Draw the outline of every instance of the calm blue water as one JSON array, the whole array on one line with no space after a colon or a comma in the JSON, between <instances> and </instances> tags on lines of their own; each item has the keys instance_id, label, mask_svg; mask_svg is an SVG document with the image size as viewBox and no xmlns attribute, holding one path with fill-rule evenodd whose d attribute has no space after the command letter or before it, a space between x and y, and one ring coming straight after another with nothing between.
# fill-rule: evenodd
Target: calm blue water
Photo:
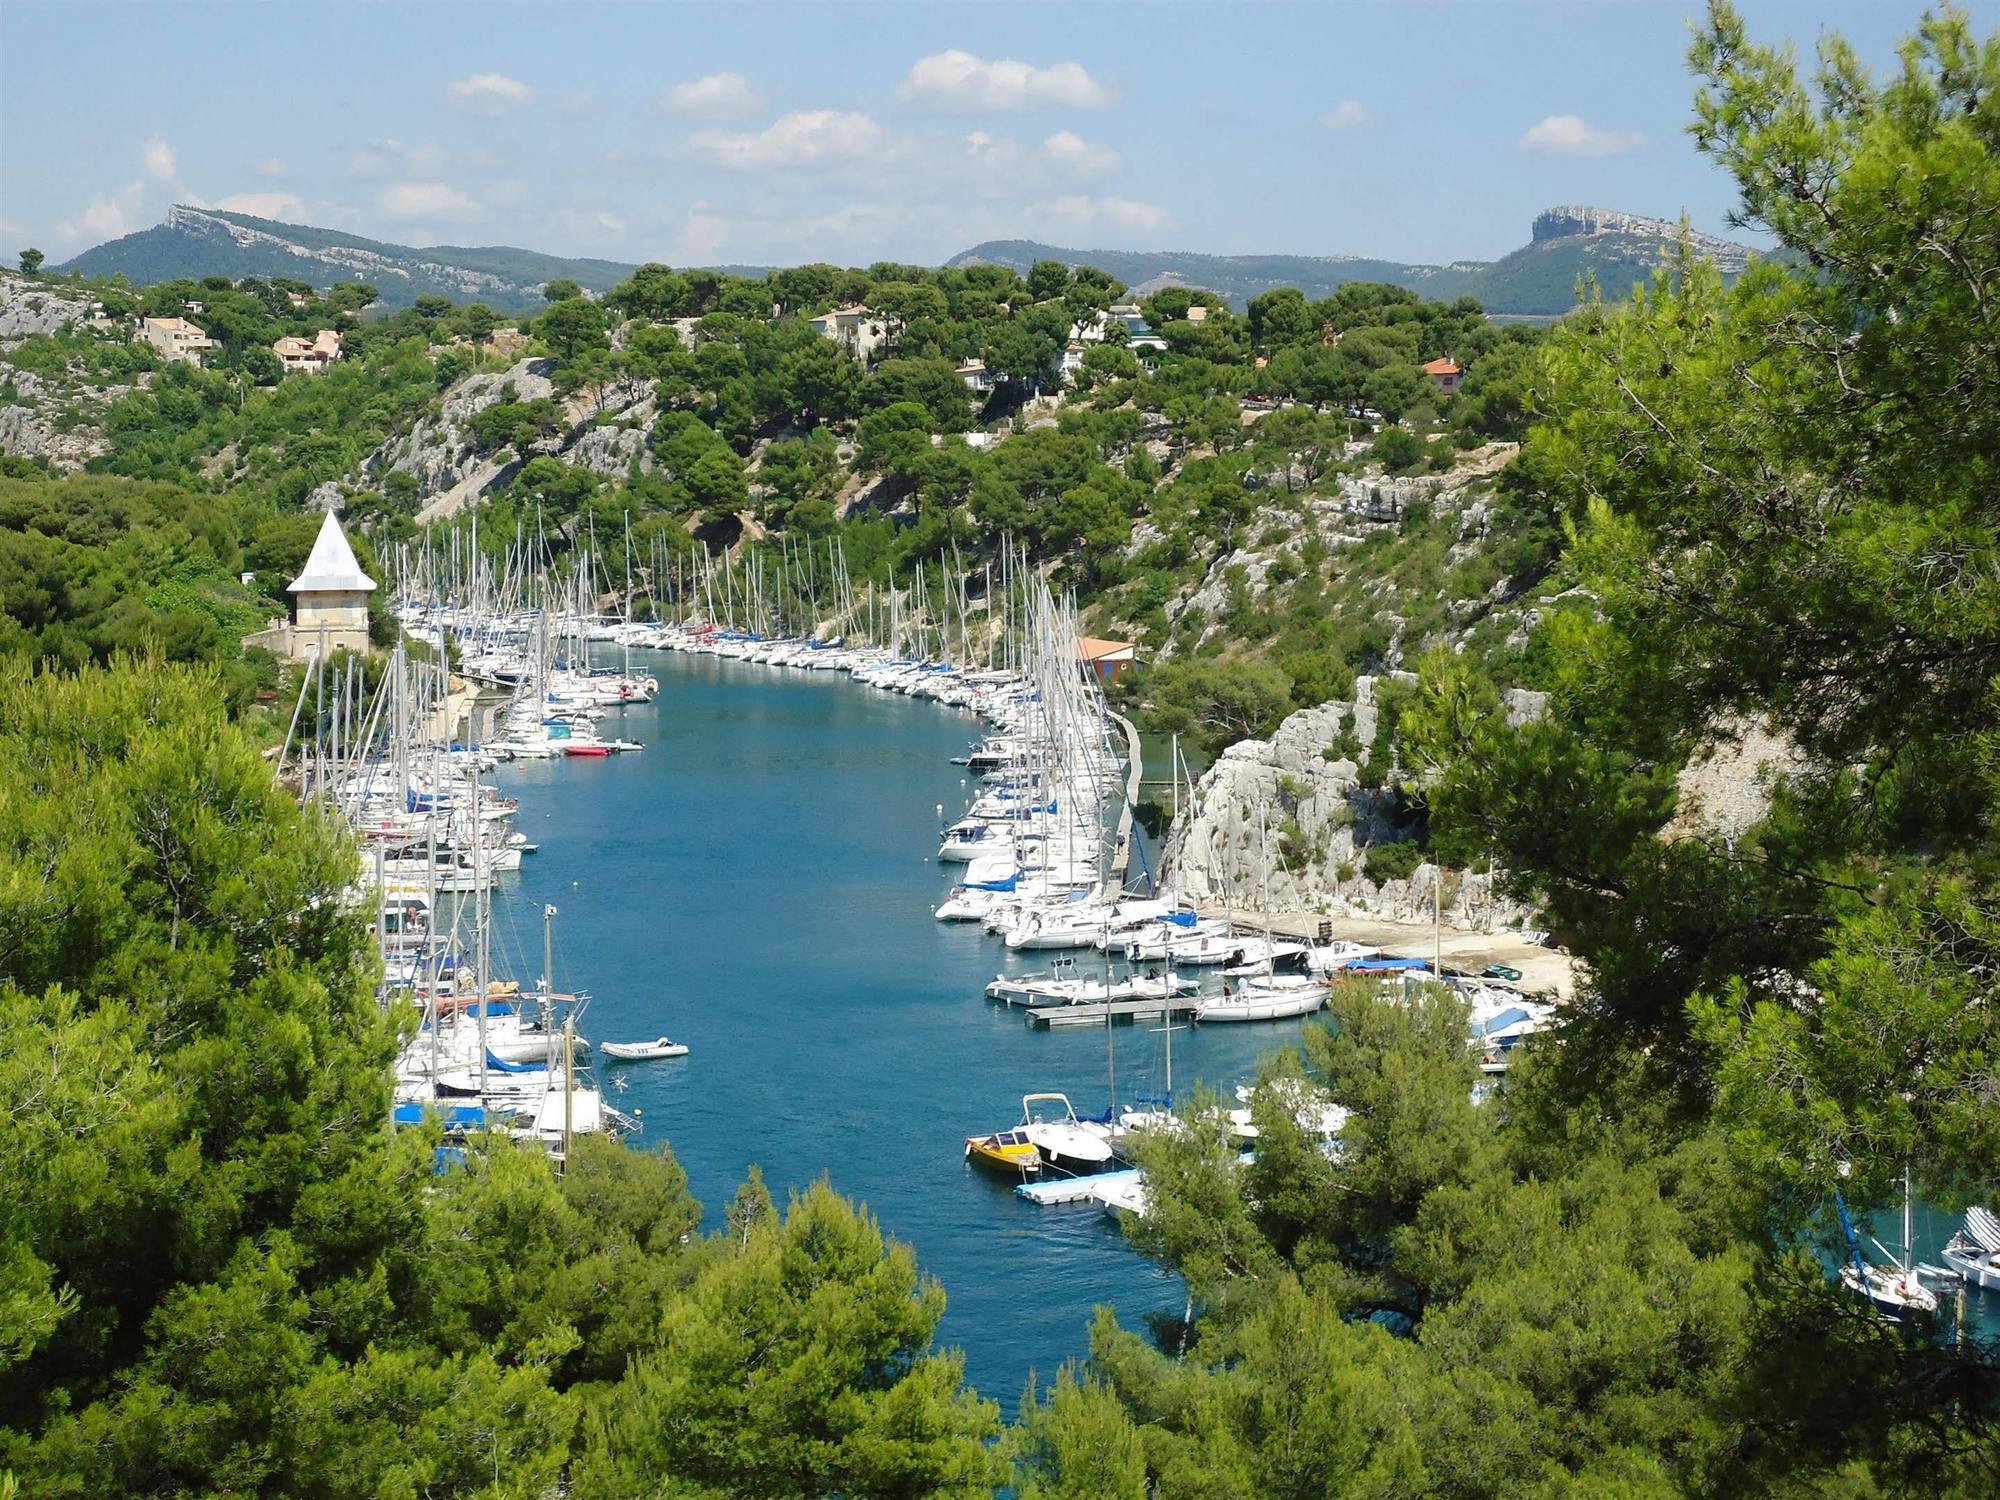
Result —
<instances>
[{"instance_id":1,"label":"calm blue water","mask_svg":"<svg viewBox=\"0 0 2000 1500\"><path fill-rule=\"evenodd\" d=\"M668 653L638 653L634 663L660 677L659 701L607 719L606 732L645 743L642 755L504 767L498 781L523 802L518 826L542 846L495 896L495 941L525 979L540 972L540 905L556 904L556 980L594 996L582 1029L593 1040L637 1040L666 1033L692 1047L687 1059L599 1070L628 1084L612 1101L644 1113L643 1145L669 1144L715 1224L750 1164L760 1164L776 1197L825 1174L913 1248L950 1296L939 1342L964 1349L970 1382L1012 1410L1031 1368L1047 1379L1064 1359L1084 1352L1092 1308L1109 1303L1129 1327L1183 1306L1179 1284L1127 1249L1117 1228L1094 1207L1036 1208L963 1161L963 1137L1016 1123L1023 1092L1062 1089L1083 1112L1103 1109L1109 1084L1103 1031L1030 1031L1019 1013L983 999L983 986L1001 968L1045 968L1048 954L1011 962L996 939L930 917L949 880L935 863L939 802L955 815L970 791L949 759L980 733L974 717L854 684L841 673L806 674ZM1258 1054L1296 1038L1301 1022L1175 1032L1175 1090L1199 1079L1226 1088L1253 1075ZM1146 1024L1115 1029L1120 1097L1161 1088L1162 1037Z\"/></svg>"}]
</instances>

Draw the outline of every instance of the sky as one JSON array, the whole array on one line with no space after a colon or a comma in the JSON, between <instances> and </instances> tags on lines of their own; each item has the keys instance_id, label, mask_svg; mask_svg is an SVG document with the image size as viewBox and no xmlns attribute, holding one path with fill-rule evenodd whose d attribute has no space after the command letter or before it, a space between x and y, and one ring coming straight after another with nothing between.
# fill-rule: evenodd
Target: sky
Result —
<instances>
[{"instance_id":1,"label":"sky","mask_svg":"<svg viewBox=\"0 0 2000 1500\"><path fill-rule=\"evenodd\" d=\"M1412 0L1204 3L636 3L95 3L91 0L0 0L0 248L42 247L51 262L160 221L172 202L224 208L408 244L514 245L561 254L680 264L936 263L987 238L1031 238L1075 248L1372 256L1419 262L1494 258L1525 242L1533 215L1555 204L1592 204L1727 230L1734 187L1686 138L1693 87L1684 61L1695 0ZM1750 0L1741 7L1759 40L1794 42L1808 58L1823 28L1841 31L1879 68L1922 12L1915 0ZM2000 0L1970 7L1982 35L2000 27Z\"/></svg>"}]
</instances>

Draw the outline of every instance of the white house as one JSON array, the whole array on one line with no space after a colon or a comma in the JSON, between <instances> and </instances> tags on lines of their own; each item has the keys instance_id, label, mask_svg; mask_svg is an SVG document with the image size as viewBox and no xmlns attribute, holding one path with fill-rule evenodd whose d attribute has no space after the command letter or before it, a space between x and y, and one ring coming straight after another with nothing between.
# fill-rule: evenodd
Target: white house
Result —
<instances>
[{"instance_id":1,"label":"white house","mask_svg":"<svg viewBox=\"0 0 2000 1500\"><path fill-rule=\"evenodd\" d=\"M1127 344L1131 349L1162 351L1166 349L1165 341L1153 329L1136 303L1114 305L1110 310L1109 317L1123 323L1128 333Z\"/></svg>"},{"instance_id":2,"label":"white house","mask_svg":"<svg viewBox=\"0 0 2000 1500\"><path fill-rule=\"evenodd\" d=\"M873 355L887 339L887 322L885 314L857 304L820 315L809 320L815 331L844 344L856 357L865 361Z\"/></svg>"},{"instance_id":3,"label":"white house","mask_svg":"<svg viewBox=\"0 0 2000 1500\"><path fill-rule=\"evenodd\" d=\"M963 383L972 391L978 393L986 393L992 391L994 384L994 377L982 360L970 359L957 366L956 372Z\"/></svg>"},{"instance_id":4,"label":"white house","mask_svg":"<svg viewBox=\"0 0 2000 1500\"><path fill-rule=\"evenodd\" d=\"M290 636L290 655L297 661L343 648L364 653L368 644L368 597L377 584L362 571L335 514L329 510L301 574L287 587L295 601L295 617Z\"/></svg>"},{"instance_id":5,"label":"white house","mask_svg":"<svg viewBox=\"0 0 2000 1500\"><path fill-rule=\"evenodd\" d=\"M140 336L166 359L201 366L203 350L216 347L216 342L208 337L202 329L181 317L163 318L143 317L140 321Z\"/></svg>"}]
</instances>

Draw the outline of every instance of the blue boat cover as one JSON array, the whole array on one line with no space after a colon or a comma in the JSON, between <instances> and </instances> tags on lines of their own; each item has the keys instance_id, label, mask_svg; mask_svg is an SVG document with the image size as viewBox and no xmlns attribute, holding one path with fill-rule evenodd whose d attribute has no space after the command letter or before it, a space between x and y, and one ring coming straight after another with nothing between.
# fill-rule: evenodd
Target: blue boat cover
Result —
<instances>
[{"instance_id":1,"label":"blue boat cover","mask_svg":"<svg viewBox=\"0 0 2000 1500\"><path fill-rule=\"evenodd\" d=\"M518 1074L542 1070L539 1064L515 1064L499 1058L488 1049L487 1055L487 1067L506 1073Z\"/></svg>"},{"instance_id":2,"label":"blue boat cover","mask_svg":"<svg viewBox=\"0 0 2000 1500\"><path fill-rule=\"evenodd\" d=\"M1161 921L1183 928L1190 928L1196 924L1199 919L1197 913L1191 912L1177 912L1164 915L1160 918Z\"/></svg>"},{"instance_id":3,"label":"blue boat cover","mask_svg":"<svg viewBox=\"0 0 2000 1500\"><path fill-rule=\"evenodd\" d=\"M434 1113L447 1126L479 1126L485 1124L486 1112L481 1105L458 1105L443 1107L413 1101L395 1105L392 1118L396 1125L414 1125L422 1123L427 1113Z\"/></svg>"}]
</instances>

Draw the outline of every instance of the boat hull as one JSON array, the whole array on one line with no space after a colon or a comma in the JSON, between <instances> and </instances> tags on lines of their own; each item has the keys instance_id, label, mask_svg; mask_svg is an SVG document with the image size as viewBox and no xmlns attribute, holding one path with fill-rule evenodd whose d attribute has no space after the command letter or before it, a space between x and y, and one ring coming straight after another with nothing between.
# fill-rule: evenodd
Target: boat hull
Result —
<instances>
[{"instance_id":1,"label":"boat hull","mask_svg":"<svg viewBox=\"0 0 2000 1500\"><path fill-rule=\"evenodd\" d=\"M1035 1145L1018 1131L1007 1131L985 1136L970 1136L965 1141L966 1160L974 1166L1006 1175L1020 1177L1038 1174L1042 1165L1041 1154Z\"/></svg>"}]
</instances>

